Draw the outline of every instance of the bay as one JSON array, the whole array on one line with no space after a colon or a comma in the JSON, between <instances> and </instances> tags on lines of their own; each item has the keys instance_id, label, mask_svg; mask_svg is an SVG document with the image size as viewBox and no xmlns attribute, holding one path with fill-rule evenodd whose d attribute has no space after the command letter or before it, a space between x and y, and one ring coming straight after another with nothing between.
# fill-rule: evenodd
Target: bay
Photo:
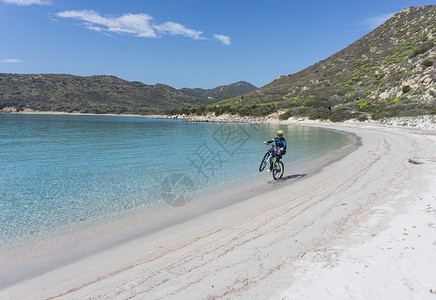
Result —
<instances>
[{"instance_id":1,"label":"bay","mask_svg":"<svg viewBox=\"0 0 436 300\"><path fill-rule=\"evenodd\" d=\"M150 119L138 117L113 116L0 114L0 245L7 245L26 237L43 235L59 229L77 226L98 218L111 218L128 211L146 211L174 204L174 181L185 183L186 193L198 193L217 186L248 185L256 179L271 180L271 174L258 172L259 162L268 148L263 142L274 137L277 130L282 129L288 142L288 151L283 160L287 170L320 157L347 144L347 136L337 131L299 126L288 126L273 124L239 124L195 123L178 120Z\"/></svg>"}]
</instances>

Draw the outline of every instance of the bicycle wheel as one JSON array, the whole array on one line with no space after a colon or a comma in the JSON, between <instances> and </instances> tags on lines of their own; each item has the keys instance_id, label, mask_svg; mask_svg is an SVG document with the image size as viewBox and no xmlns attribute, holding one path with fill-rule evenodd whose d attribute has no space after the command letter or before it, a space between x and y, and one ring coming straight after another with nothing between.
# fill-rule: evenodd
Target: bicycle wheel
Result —
<instances>
[{"instance_id":1,"label":"bicycle wheel","mask_svg":"<svg viewBox=\"0 0 436 300\"><path fill-rule=\"evenodd\" d=\"M264 156L259 167L259 172L262 172L265 168L267 164L270 154L268 151Z\"/></svg>"},{"instance_id":2,"label":"bicycle wheel","mask_svg":"<svg viewBox=\"0 0 436 300\"><path fill-rule=\"evenodd\" d=\"M282 178L284 171L284 166L282 162L280 161L279 160L278 165L274 165L273 170L273 178L276 180Z\"/></svg>"}]
</instances>

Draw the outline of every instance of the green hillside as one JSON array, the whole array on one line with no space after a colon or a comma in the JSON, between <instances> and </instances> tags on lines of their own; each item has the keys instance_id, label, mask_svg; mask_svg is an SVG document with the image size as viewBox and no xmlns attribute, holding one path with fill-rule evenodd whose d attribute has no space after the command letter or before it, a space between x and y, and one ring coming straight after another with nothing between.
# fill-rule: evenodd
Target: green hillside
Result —
<instances>
[{"instance_id":1,"label":"green hillside","mask_svg":"<svg viewBox=\"0 0 436 300\"><path fill-rule=\"evenodd\" d=\"M435 86L436 42L436 5L427 6L407 8L393 16L378 28L341 51L297 73L279 77L267 85L247 94L215 104L182 111L199 113L214 112L219 115L224 113L261 116L280 111L283 119L293 116L308 116L313 119L329 119L337 121L352 118L366 119L368 117L376 118L406 115L436 114L435 106L436 92Z\"/></svg>"},{"instance_id":2,"label":"green hillside","mask_svg":"<svg viewBox=\"0 0 436 300\"><path fill-rule=\"evenodd\" d=\"M178 90L164 84L148 85L138 82L129 82L113 76L98 76L84 77L71 75L57 74L0 74L0 110L21 110L28 109L42 111L53 111L95 113L126 113L143 114L164 113L171 109L183 107L189 105L199 105L213 103L217 100L240 95L256 88L247 83L241 88L237 83L227 86L220 87L221 93L214 90L201 90L203 93L187 93L188 89Z\"/></svg>"},{"instance_id":3,"label":"green hillside","mask_svg":"<svg viewBox=\"0 0 436 300\"><path fill-rule=\"evenodd\" d=\"M189 89L185 88L180 90L185 93L192 96L211 100L215 100L215 102L222 100L229 99L237 95L237 96L253 91L257 89L254 85L244 81L238 81L240 82L233 83L229 85L219 86L215 88L211 89L202 89L198 88L194 89Z\"/></svg>"}]
</instances>

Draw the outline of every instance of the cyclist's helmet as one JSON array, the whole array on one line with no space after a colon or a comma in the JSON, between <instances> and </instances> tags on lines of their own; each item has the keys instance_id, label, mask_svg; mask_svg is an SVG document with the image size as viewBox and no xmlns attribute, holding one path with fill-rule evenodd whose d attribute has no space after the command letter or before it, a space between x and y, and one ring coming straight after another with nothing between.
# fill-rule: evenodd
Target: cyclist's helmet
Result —
<instances>
[{"instance_id":1,"label":"cyclist's helmet","mask_svg":"<svg viewBox=\"0 0 436 300\"><path fill-rule=\"evenodd\" d=\"M278 130L277 133L279 135L283 135L284 134L283 130Z\"/></svg>"}]
</instances>

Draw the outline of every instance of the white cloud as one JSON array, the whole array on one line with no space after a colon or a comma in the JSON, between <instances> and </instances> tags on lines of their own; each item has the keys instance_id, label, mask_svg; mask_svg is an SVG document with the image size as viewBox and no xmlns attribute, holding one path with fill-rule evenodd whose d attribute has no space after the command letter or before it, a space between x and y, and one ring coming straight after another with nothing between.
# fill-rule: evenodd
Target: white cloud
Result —
<instances>
[{"instance_id":1,"label":"white cloud","mask_svg":"<svg viewBox=\"0 0 436 300\"><path fill-rule=\"evenodd\" d=\"M84 26L88 29L94 31L106 33L130 34L137 37L152 38L157 38L163 35L178 35L194 39L195 40L204 40L208 38L203 37L203 33L204 32L188 28L181 24L173 22L168 22L160 23L154 22L153 18L149 15L144 13L138 14L124 14L120 16L101 16L98 12L91 10L74 10L56 13L56 16L62 18L69 18L82 21ZM222 35L215 34L214 37L226 45L231 45L230 37Z\"/></svg>"},{"instance_id":2,"label":"white cloud","mask_svg":"<svg viewBox=\"0 0 436 300\"><path fill-rule=\"evenodd\" d=\"M358 23L360 25L362 25L372 30L376 28L380 25L382 24L394 14L395 13L384 13L386 14L382 14L373 16L366 18Z\"/></svg>"},{"instance_id":3,"label":"white cloud","mask_svg":"<svg viewBox=\"0 0 436 300\"><path fill-rule=\"evenodd\" d=\"M10 4L13 4L23 6L29 6L34 4L39 5L50 5L52 2L49 0L2 0L2 2Z\"/></svg>"},{"instance_id":4,"label":"white cloud","mask_svg":"<svg viewBox=\"0 0 436 300\"><path fill-rule=\"evenodd\" d=\"M204 33L203 32L190 29L189 29L182 25L177 23L171 22L164 22L166 23L155 25L153 25L153 29L154 27L158 32L162 34L179 35L192 38L197 40L206 39L200 35Z\"/></svg>"},{"instance_id":5,"label":"white cloud","mask_svg":"<svg viewBox=\"0 0 436 300\"><path fill-rule=\"evenodd\" d=\"M105 17L94 11L90 10L83 10L79 11L69 11L61 12L57 14L58 17L75 19L85 21L88 29L96 31L104 31L122 34L130 34L139 37L155 38L160 36L158 34L180 35L198 40L203 39L201 30L199 31L187 28L183 25L172 22L167 22L160 24L156 24L152 22L153 18L149 15L144 13L138 14L124 14L120 16L109 16Z\"/></svg>"},{"instance_id":6,"label":"white cloud","mask_svg":"<svg viewBox=\"0 0 436 300\"><path fill-rule=\"evenodd\" d=\"M157 37L157 35L151 26L150 22L152 17L146 14L125 14L119 17L103 17L96 12L91 10L75 10L71 11L68 11L57 13L57 17L67 18L71 18L85 21L88 29L96 31L106 31L120 33L131 34L138 37Z\"/></svg>"},{"instance_id":7,"label":"white cloud","mask_svg":"<svg viewBox=\"0 0 436 300\"><path fill-rule=\"evenodd\" d=\"M86 27L90 30L91 30L99 32L103 31L104 29L100 27L96 26L95 26L90 25Z\"/></svg>"},{"instance_id":8,"label":"white cloud","mask_svg":"<svg viewBox=\"0 0 436 300\"><path fill-rule=\"evenodd\" d=\"M2 63L21 63L24 61L17 59L7 59L0 61Z\"/></svg>"},{"instance_id":9,"label":"white cloud","mask_svg":"<svg viewBox=\"0 0 436 300\"><path fill-rule=\"evenodd\" d=\"M231 38L228 36L223 35L219 34L214 34L214 37L225 45L228 46L231 44Z\"/></svg>"}]
</instances>

